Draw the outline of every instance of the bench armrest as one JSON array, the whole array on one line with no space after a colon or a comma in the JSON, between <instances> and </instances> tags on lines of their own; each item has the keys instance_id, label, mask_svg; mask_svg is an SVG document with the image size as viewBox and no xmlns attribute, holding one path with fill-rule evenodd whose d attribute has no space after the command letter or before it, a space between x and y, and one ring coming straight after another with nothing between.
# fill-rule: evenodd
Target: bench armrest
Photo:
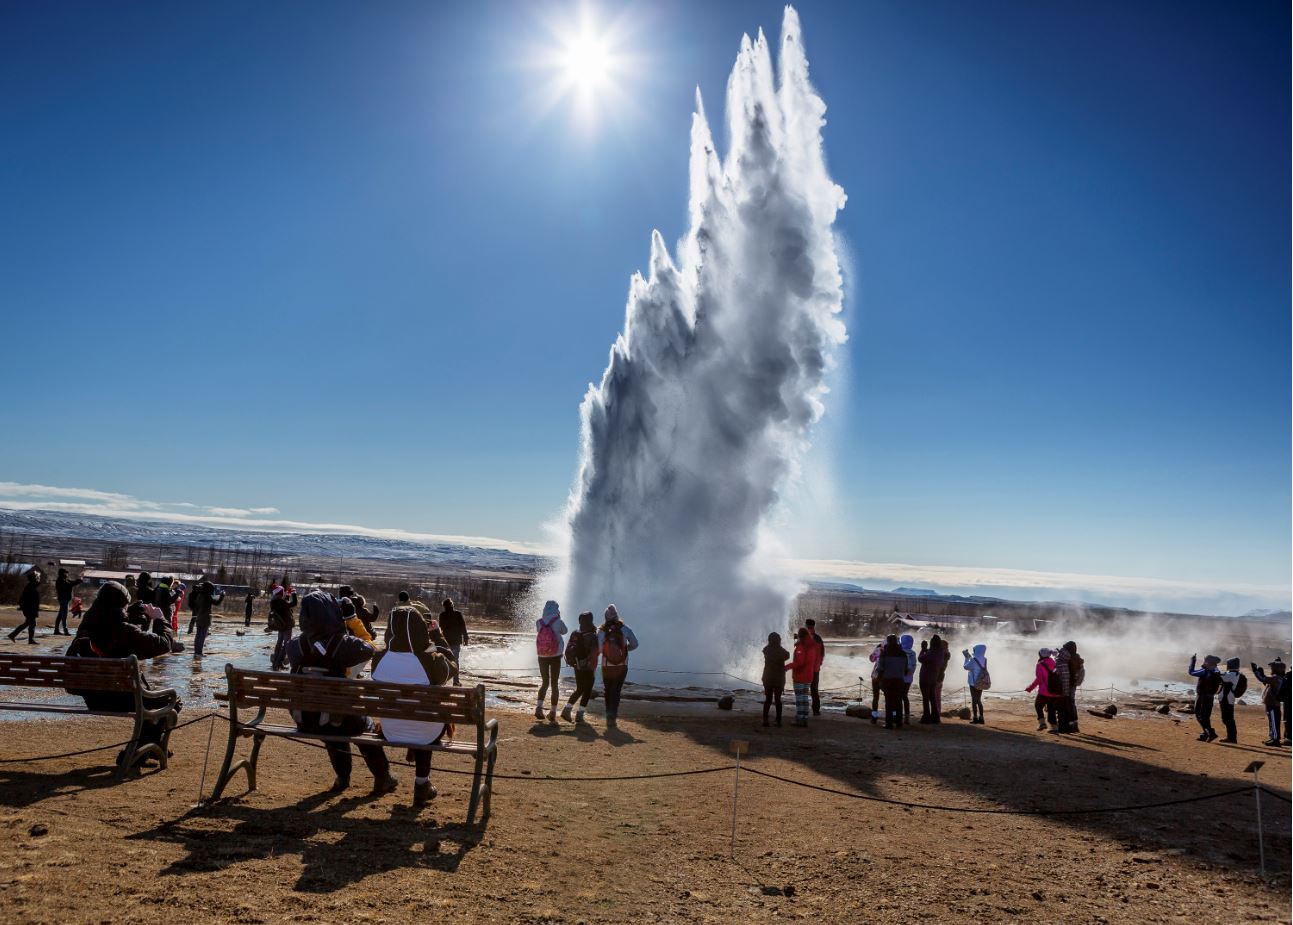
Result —
<instances>
[{"instance_id":1,"label":"bench armrest","mask_svg":"<svg viewBox=\"0 0 1293 925\"><path fill-rule=\"evenodd\" d=\"M498 720L496 718L485 721L484 728L489 735L485 748L486 753L493 752L496 748L496 742L498 735Z\"/></svg>"},{"instance_id":2,"label":"bench armrest","mask_svg":"<svg viewBox=\"0 0 1293 925\"><path fill-rule=\"evenodd\" d=\"M169 697L169 702L159 707L142 710L142 715L147 719L158 719L176 712L177 693L174 689L150 690L146 692L153 696L165 696Z\"/></svg>"}]
</instances>

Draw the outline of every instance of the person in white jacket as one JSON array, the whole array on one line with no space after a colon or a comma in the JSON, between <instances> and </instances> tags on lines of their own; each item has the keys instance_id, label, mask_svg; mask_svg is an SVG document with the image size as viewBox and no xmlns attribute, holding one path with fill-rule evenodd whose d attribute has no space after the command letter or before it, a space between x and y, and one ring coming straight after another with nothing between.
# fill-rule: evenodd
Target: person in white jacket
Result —
<instances>
[{"instance_id":1,"label":"person in white jacket","mask_svg":"<svg viewBox=\"0 0 1293 925\"><path fill-rule=\"evenodd\" d=\"M986 645L979 644L974 646L972 654L963 650L964 662L964 667L967 672L967 684L970 690L972 710L972 724L984 724L984 716L980 680L987 671Z\"/></svg>"}]
</instances>

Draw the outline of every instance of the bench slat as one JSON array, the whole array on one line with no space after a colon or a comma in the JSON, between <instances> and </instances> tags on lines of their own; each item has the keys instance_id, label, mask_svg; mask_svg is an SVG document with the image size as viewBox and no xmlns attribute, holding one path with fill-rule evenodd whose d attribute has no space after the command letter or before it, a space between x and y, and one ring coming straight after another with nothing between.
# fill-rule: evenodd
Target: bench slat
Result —
<instances>
[{"instance_id":1,"label":"bench slat","mask_svg":"<svg viewBox=\"0 0 1293 925\"><path fill-rule=\"evenodd\" d=\"M251 727L243 727L244 734L262 733L279 737L361 744L375 744L390 748L409 748L435 751L458 752L474 754L476 750L475 743L457 740L425 746L411 746L404 743L391 742L382 737L369 733L353 736L332 736L320 733L302 732L294 726L261 723Z\"/></svg>"},{"instance_id":2,"label":"bench slat","mask_svg":"<svg viewBox=\"0 0 1293 925\"><path fill-rule=\"evenodd\" d=\"M134 677L130 661L126 659L74 658L59 656L21 655L2 653L0 657L0 685L27 687L63 688L115 692L129 692L134 690Z\"/></svg>"},{"instance_id":3,"label":"bench slat","mask_svg":"<svg viewBox=\"0 0 1293 925\"><path fill-rule=\"evenodd\" d=\"M480 720L484 708L474 688L395 684L365 679L321 678L272 672L248 671L230 668L227 672L230 689L227 697L239 707L276 708L384 718L476 725Z\"/></svg>"}]
</instances>

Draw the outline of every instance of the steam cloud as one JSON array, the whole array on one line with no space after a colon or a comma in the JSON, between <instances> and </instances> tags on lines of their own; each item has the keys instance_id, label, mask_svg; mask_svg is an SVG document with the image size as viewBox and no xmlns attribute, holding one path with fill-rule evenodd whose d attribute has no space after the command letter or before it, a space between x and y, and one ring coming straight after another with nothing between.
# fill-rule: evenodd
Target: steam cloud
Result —
<instances>
[{"instance_id":1,"label":"steam cloud","mask_svg":"<svg viewBox=\"0 0 1293 925\"><path fill-rule=\"evenodd\" d=\"M616 340L600 385L590 388L582 404L581 462L568 509L569 550L565 605L597 612L613 601L640 638L649 664L666 663L661 654L684 647L688 666L732 665L770 630L783 628L796 585L768 570L770 519L820 417L833 350L844 341L842 277L831 225L846 196L827 174L822 148L825 105L811 86L796 11L786 7L777 73L763 32L753 42L745 35L726 90L731 148L721 163L699 97L691 128L690 227L673 260L659 232L652 233L649 278L632 277L623 332Z\"/></svg>"}]
</instances>

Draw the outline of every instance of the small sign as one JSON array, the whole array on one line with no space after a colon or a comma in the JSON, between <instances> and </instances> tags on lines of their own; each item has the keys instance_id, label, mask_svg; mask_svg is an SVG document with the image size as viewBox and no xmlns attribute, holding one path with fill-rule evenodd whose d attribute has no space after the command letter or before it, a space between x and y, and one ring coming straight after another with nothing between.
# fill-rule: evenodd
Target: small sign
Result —
<instances>
[{"instance_id":1,"label":"small sign","mask_svg":"<svg viewBox=\"0 0 1293 925\"><path fill-rule=\"evenodd\" d=\"M1263 761L1253 761L1245 768L1243 773L1256 773L1266 763Z\"/></svg>"},{"instance_id":2,"label":"small sign","mask_svg":"<svg viewBox=\"0 0 1293 925\"><path fill-rule=\"evenodd\" d=\"M731 751L738 756L746 754L748 751L749 744L748 740L731 740L730 745Z\"/></svg>"}]
</instances>

